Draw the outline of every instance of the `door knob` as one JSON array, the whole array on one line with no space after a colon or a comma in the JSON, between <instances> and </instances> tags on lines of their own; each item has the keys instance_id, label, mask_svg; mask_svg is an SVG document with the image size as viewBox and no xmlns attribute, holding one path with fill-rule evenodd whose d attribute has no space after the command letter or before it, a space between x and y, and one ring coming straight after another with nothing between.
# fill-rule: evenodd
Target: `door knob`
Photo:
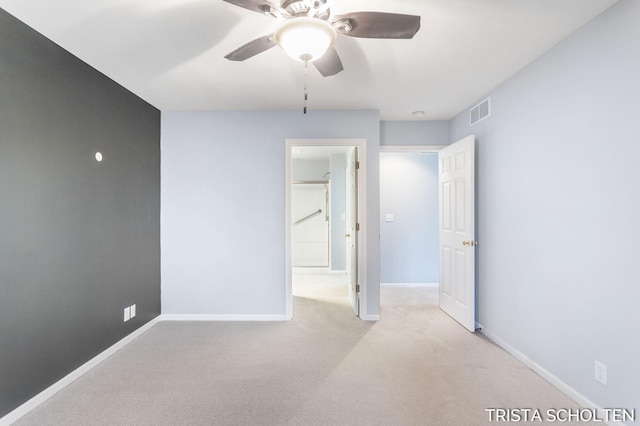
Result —
<instances>
[{"instance_id":1,"label":"door knob","mask_svg":"<svg viewBox=\"0 0 640 426\"><path fill-rule=\"evenodd\" d=\"M465 246L476 246L478 245L477 241L473 240L469 241L470 240L466 240L461 243Z\"/></svg>"},{"instance_id":2,"label":"door knob","mask_svg":"<svg viewBox=\"0 0 640 426\"><path fill-rule=\"evenodd\" d=\"M345 236L346 238L350 238L351 236L351 234L350 233L346 233Z\"/></svg>"}]
</instances>

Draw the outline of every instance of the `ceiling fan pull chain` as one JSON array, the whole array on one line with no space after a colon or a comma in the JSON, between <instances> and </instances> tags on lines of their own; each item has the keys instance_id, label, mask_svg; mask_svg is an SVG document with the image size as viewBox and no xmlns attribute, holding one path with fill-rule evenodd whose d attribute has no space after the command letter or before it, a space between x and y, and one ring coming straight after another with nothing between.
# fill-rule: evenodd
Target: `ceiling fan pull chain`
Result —
<instances>
[{"instance_id":1,"label":"ceiling fan pull chain","mask_svg":"<svg viewBox=\"0 0 640 426\"><path fill-rule=\"evenodd\" d=\"M304 60L304 101L303 114L307 114L307 106L308 94L307 89L308 69L308 65L309 59L307 55L305 55Z\"/></svg>"}]
</instances>

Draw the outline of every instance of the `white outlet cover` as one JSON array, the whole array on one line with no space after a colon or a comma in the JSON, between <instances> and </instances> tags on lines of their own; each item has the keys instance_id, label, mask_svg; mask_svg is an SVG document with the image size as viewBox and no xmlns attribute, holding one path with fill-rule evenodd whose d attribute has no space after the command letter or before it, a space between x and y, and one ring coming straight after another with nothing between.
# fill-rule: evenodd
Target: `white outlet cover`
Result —
<instances>
[{"instance_id":1,"label":"white outlet cover","mask_svg":"<svg viewBox=\"0 0 640 426\"><path fill-rule=\"evenodd\" d=\"M133 318L136 316L136 304L133 304L130 308L130 317Z\"/></svg>"},{"instance_id":2,"label":"white outlet cover","mask_svg":"<svg viewBox=\"0 0 640 426\"><path fill-rule=\"evenodd\" d=\"M607 366L598 361L595 361L595 380L606 386L607 384Z\"/></svg>"},{"instance_id":3,"label":"white outlet cover","mask_svg":"<svg viewBox=\"0 0 640 426\"><path fill-rule=\"evenodd\" d=\"M125 309L124 307L124 322L126 322L130 320L131 316L131 311L130 307L126 307Z\"/></svg>"},{"instance_id":4,"label":"white outlet cover","mask_svg":"<svg viewBox=\"0 0 640 426\"><path fill-rule=\"evenodd\" d=\"M385 221L388 222L394 222L394 215L392 214L386 214L385 217Z\"/></svg>"}]
</instances>

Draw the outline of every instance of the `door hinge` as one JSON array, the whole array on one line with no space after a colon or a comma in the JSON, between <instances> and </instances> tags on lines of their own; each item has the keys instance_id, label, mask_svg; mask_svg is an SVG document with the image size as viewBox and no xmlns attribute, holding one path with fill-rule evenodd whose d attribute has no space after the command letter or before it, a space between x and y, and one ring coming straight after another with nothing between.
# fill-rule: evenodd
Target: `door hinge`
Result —
<instances>
[{"instance_id":1,"label":"door hinge","mask_svg":"<svg viewBox=\"0 0 640 426\"><path fill-rule=\"evenodd\" d=\"M358 223L356 223L356 231L359 231L360 229L360 224Z\"/></svg>"},{"instance_id":2,"label":"door hinge","mask_svg":"<svg viewBox=\"0 0 640 426\"><path fill-rule=\"evenodd\" d=\"M360 163L361 162L357 161L356 160L355 165L356 170L359 170L360 168Z\"/></svg>"},{"instance_id":3,"label":"door hinge","mask_svg":"<svg viewBox=\"0 0 640 426\"><path fill-rule=\"evenodd\" d=\"M358 284L356 284L356 293L359 293L360 291L360 285Z\"/></svg>"}]
</instances>

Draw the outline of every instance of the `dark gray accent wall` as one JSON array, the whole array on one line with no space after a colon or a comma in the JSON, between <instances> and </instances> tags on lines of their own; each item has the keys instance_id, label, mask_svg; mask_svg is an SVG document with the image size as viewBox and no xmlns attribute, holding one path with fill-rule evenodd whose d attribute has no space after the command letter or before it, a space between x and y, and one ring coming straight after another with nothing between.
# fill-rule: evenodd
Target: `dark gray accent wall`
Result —
<instances>
[{"instance_id":1,"label":"dark gray accent wall","mask_svg":"<svg viewBox=\"0 0 640 426\"><path fill-rule=\"evenodd\" d=\"M0 418L125 336L160 314L160 112L151 106L0 9ZM123 309L131 304L137 304L137 317L124 324ZM100 150L105 159L98 163L93 156Z\"/></svg>"}]
</instances>

